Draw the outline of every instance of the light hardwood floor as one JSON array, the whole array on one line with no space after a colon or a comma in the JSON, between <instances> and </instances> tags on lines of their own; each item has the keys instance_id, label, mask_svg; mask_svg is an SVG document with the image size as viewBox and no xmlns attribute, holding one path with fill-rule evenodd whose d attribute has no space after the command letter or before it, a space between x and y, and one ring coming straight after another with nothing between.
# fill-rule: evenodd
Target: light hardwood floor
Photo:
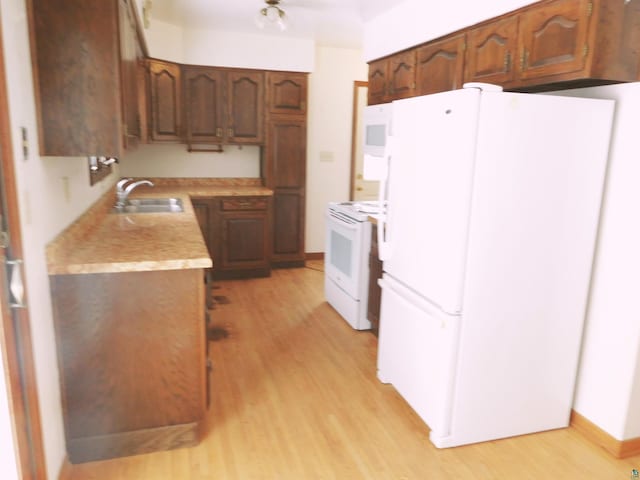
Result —
<instances>
[{"instance_id":1,"label":"light hardwood floor","mask_svg":"<svg viewBox=\"0 0 640 480\"><path fill-rule=\"evenodd\" d=\"M570 428L438 451L428 440L428 429L391 386L381 384L376 377L376 357L377 339L369 333L353 331L324 300L322 263L310 262L308 268L274 271L271 278L218 282L214 295L227 298L212 311L216 337L210 344L210 357L214 364L212 398L205 440L197 447L71 466L67 480L231 480L378 479L382 480L495 479L575 479L622 480L630 478L631 468L640 468L640 456L618 460L591 444Z\"/></svg>"}]
</instances>

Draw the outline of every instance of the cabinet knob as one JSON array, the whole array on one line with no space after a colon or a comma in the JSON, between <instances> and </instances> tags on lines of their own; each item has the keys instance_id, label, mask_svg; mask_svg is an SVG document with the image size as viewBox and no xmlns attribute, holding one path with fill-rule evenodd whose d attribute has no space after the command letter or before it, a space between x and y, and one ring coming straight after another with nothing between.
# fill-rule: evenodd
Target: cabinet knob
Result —
<instances>
[{"instance_id":1,"label":"cabinet knob","mask_svg":"<svg viewBox=\"0 0 640 480\"><path fill-rule=\"evenodd\" d=\"M216 130L216 137L222 137L223 133L223 129L220 127L219 126Z\"/></svg>"},{"instance_id":2,"label":"cabinet knob","mask_svg":"<svg viewBox=\"0 0 640 480\"><path fill-rule=\"evenodd\" d=\"M233 128L229 128L227 132L228 136L228 137L232 137L234 136L234 132Z\"/></svg>"}]
</instances>

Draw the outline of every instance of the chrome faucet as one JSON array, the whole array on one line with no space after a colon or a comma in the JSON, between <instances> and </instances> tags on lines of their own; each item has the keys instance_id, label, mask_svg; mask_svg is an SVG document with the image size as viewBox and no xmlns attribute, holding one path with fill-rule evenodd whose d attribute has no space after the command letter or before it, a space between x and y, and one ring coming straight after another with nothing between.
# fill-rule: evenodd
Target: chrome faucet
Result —
<instances>
[{"instance_id":1,"label":"chrome faucet","mask_svg":"<svg viewBox=\"0 0 640 480\"><path fill-rule=\"evenodd\" d=\"M117 182L116 187L116 197L117 199L116 206L120 206L123 205L126 198L124 194L124 188L125 184L132 180L132 178L125 178Z\"/></svg>"},{"instance_id":2,"label":"chrome faucet","mask_svg":"<svg viewBox=\"0 0 640 480\"><path fill-rule=\"evenodd\" d=\"M136 188L141 185L145 184L151 186L155 186L152 182L148 180L142 180L134 182L130 184L125 187L126 183L132 180L131 178L127 178L119 181L116 185L116 193L117 197L116 208L123 208L127 201L129 194Z\"/></svg>"}]
</instances>

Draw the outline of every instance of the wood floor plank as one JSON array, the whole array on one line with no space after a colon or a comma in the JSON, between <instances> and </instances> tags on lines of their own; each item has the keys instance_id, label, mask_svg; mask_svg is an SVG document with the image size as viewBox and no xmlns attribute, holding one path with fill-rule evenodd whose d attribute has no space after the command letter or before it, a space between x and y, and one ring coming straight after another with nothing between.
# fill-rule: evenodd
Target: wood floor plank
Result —
<instances>
[{"instance_id":1,"label":"wood floor plank","mask_svg":"<svg viewBox=\"0 0 640 480\"><path fill-rule=\"evenodd\" d=\"M214 366L206 436L198 447L71 466L71 480L297 480L312 479L343 480L376 479L384 480L497 479L629 479L631 468L640 468L640 456L619 460L585 440L578 432L570 428L448 449L438 450L429 441L427 427L390 385L382 385L376 378L377 338L370 333L354 331L324 300L322 262L309 262L312 268L274 270L271 278L220 281L216 285L215 295L229 301L218 303L212 311L213 335L209 354Z\"/></svg>"}]
</instances>

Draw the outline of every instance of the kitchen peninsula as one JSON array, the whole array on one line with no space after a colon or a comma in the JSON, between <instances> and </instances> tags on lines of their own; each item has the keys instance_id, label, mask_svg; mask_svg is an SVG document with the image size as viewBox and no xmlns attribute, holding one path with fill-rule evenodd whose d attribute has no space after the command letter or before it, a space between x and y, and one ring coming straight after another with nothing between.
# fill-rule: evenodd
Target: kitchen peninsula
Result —
<instances>
[{"instance_id":1,"label":"kitchen peninsula","mask_svg":"<svg viewBox=\"0 0 640 480\"><path fill-rule=\"evenodd\" d=\"M115 198L112 192L107 193L79 219L47 246L47 257L52 295L67 448L70 461L76 463L194 445L201 440L207 401L208 380L205 308L205 272L213 264L190 198L263 198L269 201L272 191L261 186L258 179L153 179L156 186L136 188L135 197L174 197L181 200L185 211L177 213L110 214Z\"/></svg>"}]
</instances>

